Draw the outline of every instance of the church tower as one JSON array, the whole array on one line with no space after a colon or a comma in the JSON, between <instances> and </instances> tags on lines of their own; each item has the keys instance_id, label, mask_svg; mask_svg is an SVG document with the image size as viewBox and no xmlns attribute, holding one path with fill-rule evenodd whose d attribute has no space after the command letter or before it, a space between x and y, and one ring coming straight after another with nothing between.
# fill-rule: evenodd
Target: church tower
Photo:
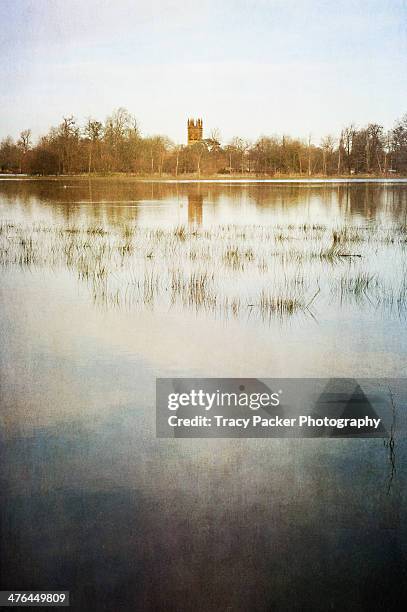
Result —
<instances>
[{"instance_id":1,"label":"church tower","mask_svg":"<svg viewBox=\"0 0 407 612\"><path fill-rule=\"evenodd\" d=\"M192 145L202 140L203 132L203 123L201 118L196 120L192 119L188 119L187 125L188 137L188 145Z\"/></svg>"}]
</instances>

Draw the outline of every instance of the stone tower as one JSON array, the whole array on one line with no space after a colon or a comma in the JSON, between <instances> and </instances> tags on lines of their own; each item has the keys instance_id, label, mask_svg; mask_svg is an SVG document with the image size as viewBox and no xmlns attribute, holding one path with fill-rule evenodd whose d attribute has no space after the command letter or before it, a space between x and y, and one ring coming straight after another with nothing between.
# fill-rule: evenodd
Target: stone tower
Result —
<instances>
[{"instance_id":1,"label":"stone tower","mask_svg":"<svg viewBox=\"0 0 407 612\"><path fill-rule=\"evenodd\" d=\"M187 125L188 135L188 145L192 145L202 140L203 130L203 123L201 118L196 120L192 119L188 119Z\"/></svg>"}]
</instances>

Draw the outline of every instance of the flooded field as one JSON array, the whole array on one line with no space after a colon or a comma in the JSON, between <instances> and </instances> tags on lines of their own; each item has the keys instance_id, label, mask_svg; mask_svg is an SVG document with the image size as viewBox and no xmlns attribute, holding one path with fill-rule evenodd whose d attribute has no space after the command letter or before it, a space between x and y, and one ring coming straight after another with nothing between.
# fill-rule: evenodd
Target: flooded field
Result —
<instances>
[{"instance_id":1,"label":"flooded field","mask_svg":"<svg viewBox=\"0 0 407 612\"><path fill-rule=\"evenodd\" d=\"M389 490L389 452L383 440L158 440L155 436L155 380L157 376L208 377L405 377L407 360L407 182L283 182L190 183L63 179L59 180L0 180L1 484L1 572L2 588L63 588L71 591L72 609L123 610L360 610L366 601L397 601L406 551L404 441L396 438L396 473Z\"/></svg>"}]
</instances>

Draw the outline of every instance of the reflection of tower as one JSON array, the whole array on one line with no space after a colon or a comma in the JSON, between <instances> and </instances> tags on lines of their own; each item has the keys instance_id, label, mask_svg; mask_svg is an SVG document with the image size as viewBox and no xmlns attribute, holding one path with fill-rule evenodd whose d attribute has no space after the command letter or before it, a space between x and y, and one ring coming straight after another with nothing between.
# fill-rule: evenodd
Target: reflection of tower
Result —
<instances>
[{"instance_id":1,"label":"reflection of tower","mask_svg":"<svg viewBox=\"0 0 407 612\"><path fill-rule=\"evenodd\" d=\"M195 195L188 194L188 222L190 225L194 225L198 226L202 225L203 209L203 196L199 194L193 194Z\"/></svg>"},{"instance_id":2,"label":"reflection of tower","mask_svg":"<svg viewBox=\"0 0 407 612\"><path fill-rule=\"evenodd\" d=\"M197 119L196 121L193 119L188 119L187 125L188 137L188 145L191 145L201 141L203 134L203 124L202 119Z\"/></svg>"}]
</instances>

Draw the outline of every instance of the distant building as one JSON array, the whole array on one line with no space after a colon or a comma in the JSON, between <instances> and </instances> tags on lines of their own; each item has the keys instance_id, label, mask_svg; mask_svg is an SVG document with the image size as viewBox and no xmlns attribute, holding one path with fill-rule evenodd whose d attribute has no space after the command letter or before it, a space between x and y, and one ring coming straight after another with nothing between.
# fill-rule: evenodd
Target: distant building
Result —
<instances>
[{"instance_id":1,"label":"distant building","mask_svg":"<svg viewBox=\"0 0 407 612\"><path fill-rule=\"evenodd\" d=\"M188 119L187 125L188 139L188 145L192 145L198 142L202 141L203 135L203 124L202 119Z\"/></svg>"}]
</instances>

